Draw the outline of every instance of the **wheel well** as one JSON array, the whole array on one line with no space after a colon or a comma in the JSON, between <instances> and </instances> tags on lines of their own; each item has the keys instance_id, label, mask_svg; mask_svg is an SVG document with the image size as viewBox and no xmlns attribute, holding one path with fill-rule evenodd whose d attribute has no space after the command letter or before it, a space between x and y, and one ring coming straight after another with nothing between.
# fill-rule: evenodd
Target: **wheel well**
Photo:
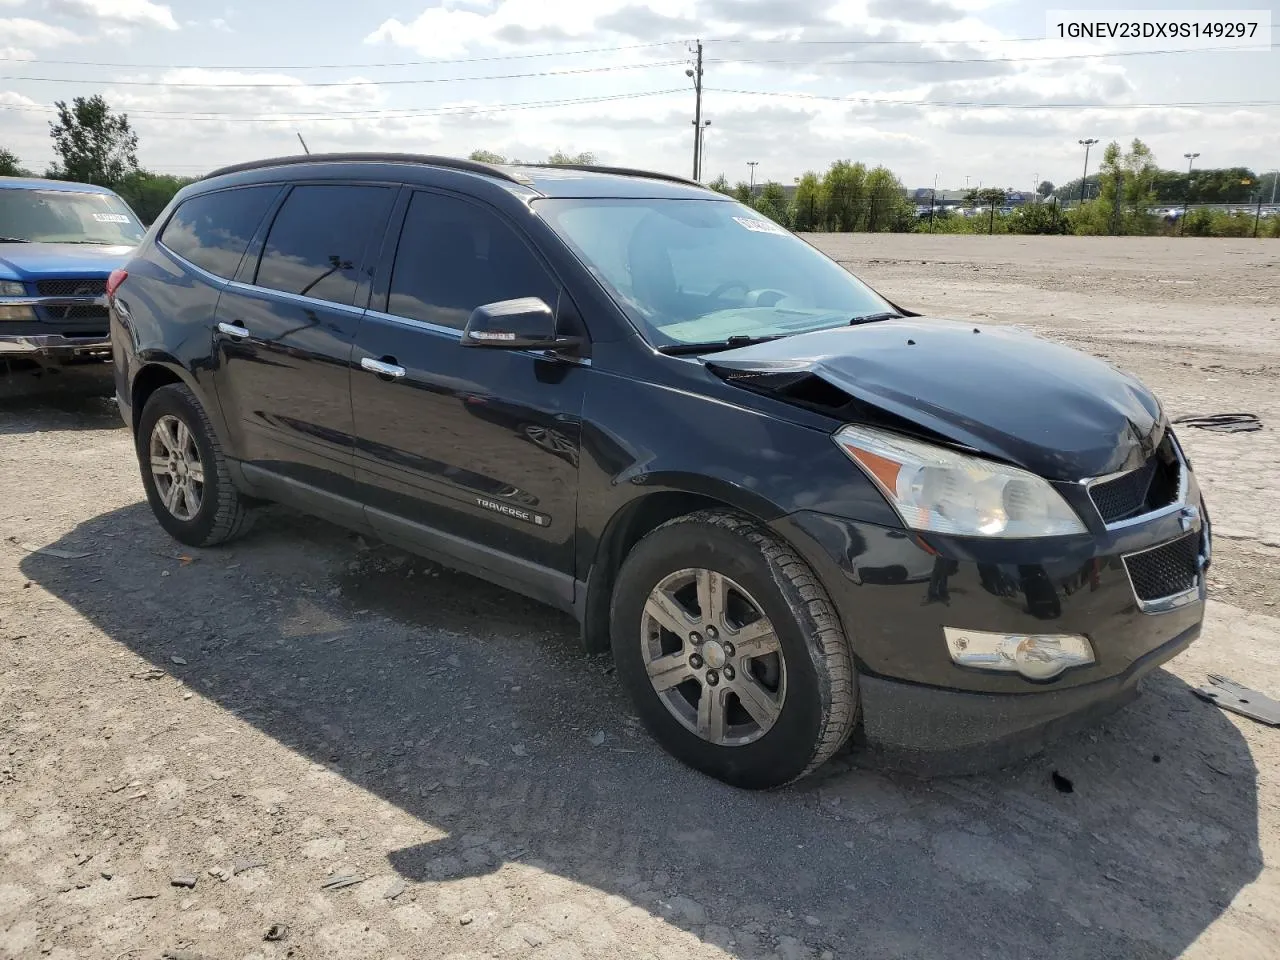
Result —
<instances>
[{"instance_id":1,"label":"wheel well","mask_svg":"<svg viewBox=\"0 0 1280 960\"><path fill-rule=\"evenodd\" d=\"M171 370L157 364L151 364L141 369L135 376L132 391L132 412L133 426L136 431L142 410L150 396L159 388L171 384L183 382L181 378Z\"/></svg>"},{"instance_id":2,"label":"wheel well","mask_svg":"<svg viewBox=\"0 0 1280 960\"><path fill-rule=\"evenodd\" d=\"M595 560L589 575L586 601L581 624L581 637L584 647L589 654L604 653L609 647L611 599L617 574L628 553L648 533L670 520L706 509L738 509L725 502L708 496L677 492L663 492L649 495L626 505L610 522L597 547Z\"/></svg>"}]
</instances>

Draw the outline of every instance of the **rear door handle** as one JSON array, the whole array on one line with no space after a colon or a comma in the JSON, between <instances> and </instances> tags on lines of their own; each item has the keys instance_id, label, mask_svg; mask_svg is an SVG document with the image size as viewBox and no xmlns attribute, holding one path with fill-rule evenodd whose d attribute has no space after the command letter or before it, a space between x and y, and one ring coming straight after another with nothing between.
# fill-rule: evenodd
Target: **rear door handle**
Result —
<instances>
[{"instance_id":1,"label":"rear door handle","mask_svg":"<svg viewBox=\"0 0 1280 960\"><path fill-rule=\"evenodd\" d=\"M239 339L248 337L248 332L246 328L240 324L224 322L218 322L217 327L218 331L228 336Z\"/></svg>"},{"instance_id":2,"label":"rear door handle","mask_svg":"<svg viewBox=\"0 0 1280 960\"><path fill-rule=\"evenodd\" d=\"M403 378L406 374L405 368L392 362L365 357L361 359L361 367L366 370L382 376L397 378Z\"/></svg>"}]
</instances>

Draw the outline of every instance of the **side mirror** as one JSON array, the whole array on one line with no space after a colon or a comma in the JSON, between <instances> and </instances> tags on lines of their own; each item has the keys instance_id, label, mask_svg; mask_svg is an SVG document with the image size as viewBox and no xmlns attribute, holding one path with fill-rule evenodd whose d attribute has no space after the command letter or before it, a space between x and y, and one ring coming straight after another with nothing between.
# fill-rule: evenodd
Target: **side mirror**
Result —
<instances>
[{"instance_id":1,"label":"side mirror","mask_svg":"<svg viewBox=\"0 0 1280 960\"><path fill-rule=\"evenodd\" d=\"M484 304L474 309L463 332L460 345L468 347L482 347L513 350L572 349L580 344L580 338L557 336L555 316L551 308L541 298L529 297Z\"/></svg>"}]
</instances>

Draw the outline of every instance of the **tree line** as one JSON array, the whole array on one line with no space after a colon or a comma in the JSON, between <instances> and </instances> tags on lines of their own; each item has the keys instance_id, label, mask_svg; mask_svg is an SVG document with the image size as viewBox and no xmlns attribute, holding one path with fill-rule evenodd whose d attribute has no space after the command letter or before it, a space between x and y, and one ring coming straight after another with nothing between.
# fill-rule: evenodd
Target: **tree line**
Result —
<instances>
[{"instance_id":1,"label":"tree line","mask_svg":"<svg viewBox=\"0 0 1280 960\"><path fill-rule=\"evenodd\" d=\"M789 200L783 185L768 181L756 189L741 181L731 187L722 175L709 186L746 203L782 225L798 231L1125 235L1183 234L1190 236L1280 237L1280 216L1261 217L1256 205L1252 211L1209 209L1204 204L1255 205L1269 200L1277 174L1259 176L1247 168L1202 169L1189 175L1160 168L1150 148L1137 138L1125 150L1114 140L1104 149L1099 168L1085 184L1086 202L1067 207L1079 199L1081 179L1060 187L1043 180L1035 190L1037 202L1010 203L1010 191L998 187L968 190L963 202L981 213L965 216L949 206L938 206L930 196L922 204L909 200L899 178L883 166L872 168L846 160L835 161L824 175L808 172L798 179ZM1188 205L1185 218L1156 213L1160 205Z\"/></svg>"}]
</instances>

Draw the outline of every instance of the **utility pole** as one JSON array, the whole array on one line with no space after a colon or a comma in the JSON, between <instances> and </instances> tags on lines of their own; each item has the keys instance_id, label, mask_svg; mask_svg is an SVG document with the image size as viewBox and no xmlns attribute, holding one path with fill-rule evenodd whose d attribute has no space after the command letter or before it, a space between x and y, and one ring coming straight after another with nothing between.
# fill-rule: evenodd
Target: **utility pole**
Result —
<instances>
[{"instance_id":1,"label":"utility pole","mask_svg":"<svg viewBox=\"0 0 1280 960\"><path fill-rule=\"evenodd\" d=\"M703 47L700 39L696 41L694 66L686 70L686 76L693 78L695 93L695 115L693 123L695 129L693 163L693 177L694 181L700 181L701 171L701 148L703 129L701 114L702 110Z\"/></svg>"},{"instance_id":2,"label":"utility pole","mask_svg":"<svg viewBox=\"0 0 1280 960\"><path fill-rule=\"evenodd\" d=\"M749 185L749 196L754 196L755 169L758 164L758 161L748 161L747 164L750 168Z\"/></svg>"},{"instance_id":3,"label":"utility pole","mask_svg":"<svg viewBox=\"0 0 1280 960\"><path fill-rule=\"evenodd\" d=\"M1180 226L1180 234L1185 234L1185 224L1188 213L1190 196L1192 185L1191 177L1194 160L1199 157L1200 153L1196 152L1192 153L1184 153L1184 158L1188 159L1188 174L1187 189L1184 198L1184 208L1182 220Z\"/></svg>"},{"instance_id":4,"label":"utility pole","mask_svg":"<svg viewBox=\"0 0 1280 960\"><path fill-rule=\"evenodd\" d=\"M1097 138L1079 139L1077 144L1085 146L1084 170L1082 177L1080 196L1080 205L1083 206L1085 199L1085 194L1087 182L1087 175L1089 154L1091 146L1098 142Z\"/></svg>"}]
</instances>

